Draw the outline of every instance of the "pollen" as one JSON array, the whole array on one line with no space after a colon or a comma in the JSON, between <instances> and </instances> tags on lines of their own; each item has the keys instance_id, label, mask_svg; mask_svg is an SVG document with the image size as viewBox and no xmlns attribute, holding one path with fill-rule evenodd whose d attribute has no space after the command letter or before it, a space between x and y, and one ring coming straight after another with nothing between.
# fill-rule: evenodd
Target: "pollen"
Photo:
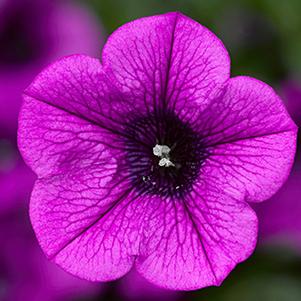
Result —
<instances>
[{"instance_id":1,"label":"pollen","mask_svg":"<svg viewBox=\"0 0 301 301\"><path fill-rule=\"evenodd\" d=\"M160 145L156 144L154 148L153 146L153 154L158 157L161 158L158 164L162 167L166 167L175 166L171 160L169 154L171 150L167 145Z\"/></svg>"}]
</instances>

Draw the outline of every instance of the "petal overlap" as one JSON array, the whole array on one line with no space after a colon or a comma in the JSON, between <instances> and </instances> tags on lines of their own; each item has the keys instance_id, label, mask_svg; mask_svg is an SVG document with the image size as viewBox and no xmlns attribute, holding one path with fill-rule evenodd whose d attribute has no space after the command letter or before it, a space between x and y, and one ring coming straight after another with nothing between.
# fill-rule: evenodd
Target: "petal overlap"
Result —
<instances>
[{"instance_id":1,"label":"petal overlap","mask_svg":"<svg viewBox=\"0 0 301 301\"><path fill-rule=\"evenodd\" d=\"M175 202L154 199L150 203L144 228L143 237L141 241L140 254L136 264L137 270L150 281L160 286L171 289L189 290L212 285L219 285L238 262L245 260L252 252L256 244L257 230L257 221L256 214L246 203L224 196L216 191L211 193L204 192L203 187L198 187L188 200Z\"/></svg>"},{"instance_id":2,"label":"petal overlap","mask_svg":"<svg viewBox=\"0 0 301 301\"><path fill-rule=\"evenodd\" d=\"M90 179L90 187L87 188L87 178L94 176L87 172L76 180L67 176L60 178L59 176L46 179L37 180L32 194L30 214L32 222L41 246L48 257L73 274L82 278L95 281L106 281L116 279L122 276L130 270L138 253L141 231L143 223L145 202L136 201L137 196L133 196L130 189L126 189L121 185L113 186L104 182L102 187L99 182L94 179ZM98 183L93 186L93 181Z\"/></svg>"}]
</instances>

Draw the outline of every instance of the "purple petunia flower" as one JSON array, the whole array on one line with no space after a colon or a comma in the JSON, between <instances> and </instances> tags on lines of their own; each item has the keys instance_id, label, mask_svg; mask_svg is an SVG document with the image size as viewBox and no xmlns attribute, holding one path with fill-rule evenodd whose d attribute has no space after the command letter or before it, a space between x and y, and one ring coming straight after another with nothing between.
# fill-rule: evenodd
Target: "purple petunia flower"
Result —
<instances>
[{"instance_id":1,"label":"purple petunia flower","mask_svg":"<svg viewBox=\"0 0 301 301\"><path fill-rule=\"evenodd\" d=\"M113 33L104 47L101 61L82 55L66 57L50 66L38 76L26 91L19 119L19 146L25 160L38 176L31 197L30 212L32 223L41 247L49 258L74 275L94 281L105 281L118 278L125 274L134 266L140 274L153 283L166 288L187 290L220 284L233 268L253 252L257 238L257 216L246 202L259 202L268 198L278 190L288 176L294 157L297 128L287 113L280 99L271 88L262 82L249 77L230 78L230 61L228 53L219 39L205 27L179 13L168 14L144 18L126 24Z\"/></svg>"}]
</instances>

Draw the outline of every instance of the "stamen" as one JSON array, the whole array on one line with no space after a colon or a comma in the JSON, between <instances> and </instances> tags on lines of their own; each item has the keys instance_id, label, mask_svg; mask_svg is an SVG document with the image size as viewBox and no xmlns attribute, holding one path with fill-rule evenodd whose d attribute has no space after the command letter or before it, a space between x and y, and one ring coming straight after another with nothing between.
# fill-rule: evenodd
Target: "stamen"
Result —
<instances>
[{"instance_id":1,"label":"stamen","mask_svg":"<svg viewBox=\"0 0 301 301\"><path fill-rule=\"evenodd\" d=\"M175 166L170 159L170 158L169 154L171 150L168 146L164 145L160 145L156 144L154 148L153 146L153 154L161 158L158 164L160 165L158 166L165 167Z\"/></svg>"},{"instance_id":2,"label":"stamen","mask_svg":"<svg viewBox=\"0 0 301 301\"><path fill-rule=\"evenodd\" d=\"M164 167L163 166L167 167L171 166L175 166L170 160L166 158L162 158L159 162L159 166L160 166Z\"/></svg>"},{"instance_id":3,"label":"stamen","mask_svg":"<svg viewBox=\"0 0 301 301\"><path fill-rule=\"evenodd\" d=\"M189 193L193 186L195 180L199 175L200 168L208 156L208 152L201 136L191 128L189 124L180 120L175 114L169 111L161 111L162 115L150 114L133 120L126 124L124 130L127 134L124 142L127 150L127 159L130 179L135 188L142 193L148 192L147 194L174 197L183 197L184 194Z\"/></svg>"},{"instance_id":4,"label":"stamen","mask_svg":"<svg viewBox=\"0 0 301 301\"><path fill-rule=\"evenodd\" d=\"M170 148L168 146L164 145L160 145L156 144L156 145L153 149L153 154L156 156L161 157L165 155L168 155L170 151Z\"/></svg>"}]
</instances>

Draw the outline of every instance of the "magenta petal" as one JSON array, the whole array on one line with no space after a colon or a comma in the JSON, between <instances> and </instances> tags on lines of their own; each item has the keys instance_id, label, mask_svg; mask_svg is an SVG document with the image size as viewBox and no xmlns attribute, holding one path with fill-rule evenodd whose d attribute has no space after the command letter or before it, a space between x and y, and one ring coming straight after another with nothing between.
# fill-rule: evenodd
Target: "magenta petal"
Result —
<instances>
[{"instance_id":1,"label":"magenta petal","mask_svg":"<svg viewBox=\"0 0 301 301\"><path fill-rule=\"evenodd\" d=\"M43 102L85 120L89 123L96 123L108 127L116 127L116 119L121 119L119 112L120 108L125 109L131 105L121 98L108 77L103 71L99 60L83 55L73 55L64 58L51 65L38 75L32 84L26 89L25 94L35 99L40 102Z\"/></svg>"},{"instance_id":2,"label":"magenta petal","mask_svg":"<svg viewBox=\"0 0 301 301\"><path fill-rule=\"evenodd\" d=\"M162 15L148 17L133 21L122 26L111 35L103 50L103 60L104 68L113 72L119 84L121 90L134 100L133 106L141 107L145 111L148 107L175 106L177 110L191 110L191 106L198 107L207 103L210 97L218 92L218 88L229 78L230 68L230 60L227 52L220 40L205 27L180 13L170 13Z\"/></svg>"},{"instance_id":3,"label":"magenta petal","mask_svg":"<svg viewBox=\"0 0 301 301\"><path fill-rule=\"evenodd\" d=\"M151 201L147 212L148 219L145 225L140 250L140 255L136 263L137 270L148 280L162 287L172 289L190 290L220 284L236 264L246 259L252 252L255 246L257 237L257 221L256 214L246 203L217 194L204 192L199 186L188 200L169 201L155 198Z\"/></svg>"},{"instance_id":4,"label":"magenta petal","mask_svg":"<svg viewBox=\"0 0 301 301\"><path fill-rule=\"evenodd\" d=\"M102 129L95 125L91 124L86 120L76 116L58 108L27 96L25 96L19 125L20 127L18 138L19 148L26 162L36 173L39 177L43 177L72 171L87 167L94 164L97 168L103 159L102 154L111 157L112 169L116 164L114 156L119 154L117 149L115 154L113 149L106 150L106 143L114 143L113 137L107 133L103 133Z\"/></svg>"},{"instance_id":5,"label":"magenta petal","mask_svg":"<svg viewBox=\"0 0 301 301\"><path fill-rule=\"evenodd\" d=\"M252 202L258 202L267 199L279 189L288 176L294 159L296 143L297 128L287 113L284 106L279 98L269 86L255 79L247 77L238 77L230 79L223 96L210 104L206 110L199 115L198 126L208 146L210 154L203 167L201 178L210 186L217 187L233 195L240 195L245 196L246 200Z\"/></svg>"},{"instance_id":6,"label":"magenta petal","mask_svg":"<svg viewBox=\"0 0 301 301\"><path fill-rule=\"evenodd\" d=\"M32 195L30 213L32 223L40 244L49 259L53 260L63 268L74 275L93 281L107 281L121 277L130 270L138 253L140 240L139 236L141 231L145 204L122 186L114 186L117 184L102 179L110 167L104 164L102 168L89 170L81 170L77 173L63 176L58 175L50 178L37 180Z\"/></svg>"},{"instance_id":7,"label":"magenta petal","mask_svg":"<svg viewBox=\"0 0 301 301\"><path fill-rule=\"evenodd\" d=\"M75 152L76 147L84 151L100 142L104 144L114 144L118 146L113 136L118 133L117 126L121 126L123 117L119 112L121 107L126 108L128 104L124 103L103 73L99 60L82 55L74 55L62 59L45 69L24 93L31 97L26 97L21 111L18 136L20 149L26 161L37 174L41 176L51 173L53 168L57 170L61 168L59 160L64 160L62 153L70 150L64 156L70 156L69 152ZM74 123L76 132L72 132Z\"/></svg>"},{"instance_id":8,"label":"magenta petal","mask_svg":"<svg viewBox=\"0 0 301 301\"><path fill-rule=\"evenodd\" d=\"M26 96L22 111L21 129L19 133L19 145L27 161L40 177L35 184L31 199L30 210L31 221L41 246L48 257L70 272L83 278L94 280L107 280L120 277L130 269L137 251L139 241L138 236L141 226L138 221L143 218L143 202L132 202L136 198L128 196L131 190L122 165L122 157L118 148L108 148L103 142L106 138L99 128L78 117L52 106Z\"/></svg>"}]
</instances>

